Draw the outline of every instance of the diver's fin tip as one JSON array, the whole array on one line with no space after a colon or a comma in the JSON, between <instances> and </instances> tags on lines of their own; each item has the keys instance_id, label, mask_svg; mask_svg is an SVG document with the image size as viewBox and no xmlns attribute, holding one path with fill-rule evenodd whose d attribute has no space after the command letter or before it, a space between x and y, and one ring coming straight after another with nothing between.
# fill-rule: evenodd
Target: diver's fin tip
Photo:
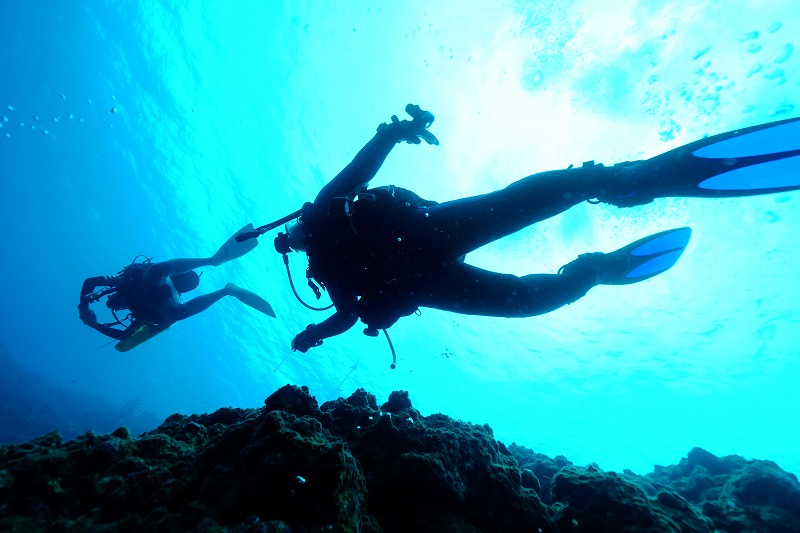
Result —
<instances>
[{"instance_id":1,"label":"diver's fin tip","mask_svg":"<svg viewBox=\"0 0 800 533\"><path fill-rule=\"evenodd\" d=\"M692 232L691 228L687 226L663 231L640 239L610 254L618 256L625 256L627 260L627 270L624 275L615 279L613 284L628 284L646 280L667 270L675 264L684 251L690 240Z\"/></svg>"},{"instance_id":2,"label":"diver's fin tip","mask_svg":"<svg viewBox=\"0 0 800 533\"><path fill-rule=\"evenodd\" d=\"M638 161L628 165L620 164L620 177L624 185L597 199L623 208L646 204L656 198L673 197L694 197L717 198L752 196L800 190L800 117L739 129L707 137L669 151L647 160Z\"/></svg>"},{"instance_id":3,"label":"diver's fin tip","mask_svg":"<svg viewBox=\"0 0 800 533\"><path fill-rule=\"evenodd\" d=\"M277 317L271 305L264 299L252 292L229 282L226 284L226 288L232 296L236 297L242 303L264 314L273 318L277 318Z\"/></svg>"},{"instance_id":4,"label":"diver's fin tip","mask_svg":"<svg viewBox=\"0 0 800 533\"><path fill-rule=\"evenodd\" d=\"M640 282L655 276L671 268L677 261L688 244L691 236L691 228L683 227L664 231L645 237L612 252L604 254L600 253L584 254L575 261L565 266L566 271L590 268L597 273L597 284L610 285L622 285Z\"/></svg>"},{"instance_id":5,"label":"diver's fin tip","mask_svg":"<svg viewBox=\"0 0 800 533\"><path fill-rule=\"evenodd\" d=\"M253 250L258 244L258 239L249 239L239 243L236 238L239 234L253 230L253 223L248 223L227 240L212 257L212 265L217 266L241 257Z\"/></svg>"}]
</instances>

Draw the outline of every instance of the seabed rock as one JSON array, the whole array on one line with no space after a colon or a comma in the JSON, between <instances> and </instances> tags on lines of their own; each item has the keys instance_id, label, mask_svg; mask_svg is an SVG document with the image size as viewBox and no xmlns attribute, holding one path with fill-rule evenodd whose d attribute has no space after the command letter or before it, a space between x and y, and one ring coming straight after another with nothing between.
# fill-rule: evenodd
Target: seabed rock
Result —
<instances>
[{"instance_id":1,"label":"seabed rock","mask_svg":"<svg viewBox=\"0 0 800 533\"><path fill-rule=\"evenodd\" d=\"M678 465L661 467L646 476L602 471L594 465L579 468L560 455L553 459L514 444L508 447L494 439L490 426L460 422L440 414L423 417L412 405L407 392L395 392L379 408L375 396L360 388L351 396L319 405L306 388L287 385L268 397L262 409L222 409L207 415L171 415L156 429L135 438L125 427L104 436L90 432L66 443L54 432L24 444L0 446L0 531L60 531L345 532L667 532L800 532L800 486L796 477L768 461L747 461L737 456L719 457L696 447Z\"/></svg>"}]
</instances>

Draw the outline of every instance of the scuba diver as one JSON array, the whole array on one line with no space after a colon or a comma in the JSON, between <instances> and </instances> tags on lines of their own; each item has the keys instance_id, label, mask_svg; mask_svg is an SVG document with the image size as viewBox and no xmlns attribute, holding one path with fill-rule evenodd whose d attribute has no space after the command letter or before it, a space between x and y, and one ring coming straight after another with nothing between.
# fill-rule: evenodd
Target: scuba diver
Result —
<instances>
[{"instance_id":1,"label":"scuba diver","mask_svg":"<svg viewBox=\"0 0 800 533\"><path fill-rule=\"evenodd\" d=\"M218 266L244 255L257 246L256 240L237 242L236 235L252 230L252 224L248 224L234 235L211 258L183 258L154 263L149 258L137 263L138 257L115 276L99 276L88 278L83 283L78 307L80 319L88 326L107 336L120 341L115 347L120 351L127 351L167 329L176 322L193 316L205 310L225 296L233 296L245 304L271 317L276 316L270 304L255 294L230 283L221 289L183 302L180 297L198 287L200 276L193 270L207 266ZM88 305L99 300L107 296L106 304L117 321L104 324L99 323L95 314ZM121 320L117 316L117 311L128 309L130 314ZM125 321L130 321L126 328Z\"/></svg>"},{"instance_id":2,"label":"scuba diver","mask_svg":"<svg viewBox=\"0 0 800 533\"><path fill-rule=\"evenodd\" d=\"M578 300L597 284L630 284L647 279L672 267L688 243L692 230L682 227L648 236L611 253L584 253L554 274L511 275L488 271L465 263L466 253L562 212L584 201L601 202L623 207L646 204L660 197L690 196L714 198L772 193L800 189L800 119L790 119L709 137L646 160L607 166L590 161L577 168L542 172L522 179L496 192L442 203L426 200L407 190L395 186L366 188L396 143L439 144L428 129L435 119L431 113L410 104L405 109L413 119L380 124L374 136L333 180L299 211L239 238L249 239L289 221L274 241L288 268L289 251L307 253L309 284L319 297L318 283L329 294L336 312L319 324L311 324L291 341L291 350L304 352L350 329L359 319L368 326L363 333L373 336L423 307L465 314L501 317L528 317L547 313Z\"/></svg>"}]
</instances>

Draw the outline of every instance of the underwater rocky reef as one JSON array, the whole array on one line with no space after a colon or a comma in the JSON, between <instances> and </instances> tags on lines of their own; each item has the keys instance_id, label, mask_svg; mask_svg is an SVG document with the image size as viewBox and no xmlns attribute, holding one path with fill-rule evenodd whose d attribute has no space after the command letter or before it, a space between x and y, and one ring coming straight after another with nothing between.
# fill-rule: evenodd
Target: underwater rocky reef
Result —
<instances>
[{"instance_id":1,"label":"underwater rocky reef","mask_svg":"<svg viewBox=\"0 0 800 533\"><path fill-rule=\"evenodd\" d=\"M55 432L22 444L0 446L0 531L225 531L242 532L337 531L368 532L601 532L800 532L800 486L796 477L769 461L745 460L737 456L719 457L696 447L676 466L656 467L651 475L605 472L593 466L579 467L562 457L550 458L514 444L507 446L495 440L490 426L460 422L440 413L425 417L413 408L406 392L395 392L379 407L374 396L360 388L351 396L319 405L306 388L286 385L267 398L263 409L222 409L208 415L173 415L156 429L135 437L125 427L108 434L88 433L66 442Z\"/></svg>"}]
</instances>

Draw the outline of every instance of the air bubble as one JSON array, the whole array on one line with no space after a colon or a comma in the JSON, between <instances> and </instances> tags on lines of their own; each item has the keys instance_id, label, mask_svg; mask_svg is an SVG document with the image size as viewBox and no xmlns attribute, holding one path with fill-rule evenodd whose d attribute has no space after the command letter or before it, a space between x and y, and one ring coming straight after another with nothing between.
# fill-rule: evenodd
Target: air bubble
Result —
<instances>
[{"instance_id":1,"label":"air bubble","mask_svg":"<svg viewBox=\"0 0 800 533\"><path fill-rule=\"evenodd\" d=\"M793 52L794 48L791 43L788 43L783 46L782 53L775 59L775 63L783 63L789 60Z\"/></svg>"},{"instance_id":2,"label":"air bubble","mask_svg":"<svg viewBox=\"0 0 800 533\"><path fill-rule=\"evenodd\" d=\"M697 51L693 56L692 58L693 60L697 60L708 52L710 51L711 47L709 44L707 47Z\"/></svg>"},{"instance_id":3,"label":"air bubble","mask_svg":"<svg viewBox=\"0 0 800 533\"><path fill-rule=\"evenodd\" d=\"M762 71L764 66L760 63L755 63L750 69L747 75L749 77L750 77Z\"/></svg>"},{"instance_id":4,"label":"air bubble","mask_svg":"<svg viewBox=\"0 0 800 533\"><path fill-rule=\"evenodd\" d=\"M757 39L760 35L758 31L753 31L748 33L744 34L740 40L740 42Z\"/></svg>"},{"instance_id":5,"label":"air bubble","mask_svg":"<svg viewBox=\"0 0 800 533\"><path fill-rule=\"evenodd\" d=\"M9 111L14 111L14 107L11 105L9 105L7 106Z\"/></svg>"}]
</instances>

